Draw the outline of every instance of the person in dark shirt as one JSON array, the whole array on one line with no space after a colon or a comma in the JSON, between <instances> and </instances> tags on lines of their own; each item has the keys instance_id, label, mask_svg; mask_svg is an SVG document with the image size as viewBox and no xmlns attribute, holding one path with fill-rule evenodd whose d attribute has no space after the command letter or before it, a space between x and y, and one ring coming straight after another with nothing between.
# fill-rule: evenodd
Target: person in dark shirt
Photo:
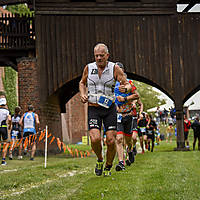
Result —
<instances>
[{"instance_id":1,"label":"person in dark shirt","mask_svg":"<svg viewBox=\"0 0 200 200\"><path fill-rule=\"evenodd\" d=\"M153 120L151 115L149 115L148 120L147 129L147 133L148 147L148 151L150 151L150 143L152 140L151 152L153 152L154 145L155 135L155 131L157 128L156 122Z\"/></svg>"},{"instance_id":2,"label":"person in dark shirt","mask_svg":"<svg viewBox=\"0 0 200 200\"><path fill-rule=\"evenodd\" d=\"M138 123L138 134L140 141L140 145L142 150L142 154L144 154L144 150L143 141L145 142L145 149L148 149L147 138L147 132L146 127L148 122L146 118L145 113L141 113L143 114L141 115L140 116L137 123Z\"/></svg>"},{"instance_id":3,"label":"person in dark shirt","mask_svg":"<svg viewBox=\"0 0 200 200\"><path fill-rule=\"evenodd\" d=\"M195 150L195 147L197 139L198 139L198 150L200 150L200 127L199 116L196 116L195 120L191 125L192 130L193 128L194 135L193 146L193 150Z\"/></svg>"}]
</instances>

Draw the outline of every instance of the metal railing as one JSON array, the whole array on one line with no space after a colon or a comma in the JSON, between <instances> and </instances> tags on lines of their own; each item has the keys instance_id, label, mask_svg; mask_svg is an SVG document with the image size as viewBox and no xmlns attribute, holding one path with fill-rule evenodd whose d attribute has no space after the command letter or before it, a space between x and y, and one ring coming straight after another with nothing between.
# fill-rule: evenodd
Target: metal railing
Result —
<instances>
[{"instance_id":1,"label":"metal railing","mask_svg":"<svg viewBox=\"0 0 200 200\"><path fill-rule=\"evenodd\" d=\"M1 15L0 16L0 48L3 49L31 49L35 47L35 29L34 16L32 15L28 15L8 14L3 14Z\"/></svg>"}]
</instances>

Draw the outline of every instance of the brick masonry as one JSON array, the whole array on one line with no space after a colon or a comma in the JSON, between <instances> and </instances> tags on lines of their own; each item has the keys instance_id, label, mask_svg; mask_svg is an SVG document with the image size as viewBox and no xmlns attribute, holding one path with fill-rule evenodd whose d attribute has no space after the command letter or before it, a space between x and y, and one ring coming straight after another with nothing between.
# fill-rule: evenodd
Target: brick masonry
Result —
<instances>
[{"instance_id":1,"label":"brick masonry","mask_svg":"<svg viewBox=\"0 0 200 200\"><path fill-rule=\"evenodd\" d=\"M63 139L68 143L76 143L82 141L82 136L88 135L87 134L87 104L82 104L80 101L80 93L77 93L66 105L66 114L64 114L64 117L66 121L66 127L65 131L63 128Z\"/></svg>"},{"instance_id":2,"label":"brick masonry","mask_svg":"<svg viewBox=\"0 0 200 200\"><path fill-rule=\"evenodd\" d=\"M39 115L40 123L40 127L42 131L48 124L48 128L50 134L51 132L55 137L59 137L62 141L62 129L61 124L60 107L59 105L56 97L52 97L47 100L47 102L43 103L41 102L40 89L38 72L37 63L35 58L22 58L18 60L18 72L19 100L19 104L22 108L23 113L27 111L27 108L29 104L33 105L35 109L35 112ZM55 140L51 145L48 145L48 150L56 153L59 151L58 150L56 142ZM37 146L37 150L42 152L44 149L44 145L45 144L41 143Z\"/></svg>"}]
</instances>

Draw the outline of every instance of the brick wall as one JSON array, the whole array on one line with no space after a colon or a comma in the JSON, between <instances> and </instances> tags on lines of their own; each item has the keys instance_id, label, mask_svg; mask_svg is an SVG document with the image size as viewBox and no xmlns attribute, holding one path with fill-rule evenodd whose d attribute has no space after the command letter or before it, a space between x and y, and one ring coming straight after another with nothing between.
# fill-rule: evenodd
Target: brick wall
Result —
<instances>
[{"instance_id":1,"label":"brick wall","mask_svg":"<svg viewBox=\"0 0 200 200\"><path fill-rule=\"evenodd\" d=\"M57 97L53 96L48 98L47 102L42 103L41 98L42 94L40 93L39 76L36 59L34 58L22 58L18 60L18 75L19 97L19 104L22 108L23 113L27 111L28 104L32 104L35 108L35 112L39 115L40 123L40 127L43 131L47 124L49 132L53 134L55 137L59 137L62 141L62 136L61 119L59 102ZM48 148L49 152L56 153L58 152L58 148L55 140L51 145L48 145ZM39 143L37 147L38 152L44 150L44 145L43 143Z\"/></svg>"},{"instance_id":2,"label":"brick wall","mask_svg":"<svg viewBox=\"0 0 200 200\"><path fill-rule=\"evenodd\" d=\"M22 58L18 60L18 76L19 96L19 103L23 111L23 112L27 111L27 106L30 104L32 104L36 110L37 114L38 113L40 112L40 108L39 106L40 102L39 95L39 86L37 69L36 60L35 58Z\"/></svg>"},{"instance_id":3,"label":"brick wall","mask_svg":"<svg viewBox=\"0 0 200 200\"><path fill-rule=\"evenodd\" d=\"M74 143L81 142L82 140L82 136L88 135L87 134L87 104L82 104L80 101L80 95L78 92L66 105L66 112L65 116L66 122L66 130L67 131L63 132L63 138L69 138L69 141L65 141L69 143ZM66 133L67 135L69 137L66 137Z\"/></svg>"}]
</instances>

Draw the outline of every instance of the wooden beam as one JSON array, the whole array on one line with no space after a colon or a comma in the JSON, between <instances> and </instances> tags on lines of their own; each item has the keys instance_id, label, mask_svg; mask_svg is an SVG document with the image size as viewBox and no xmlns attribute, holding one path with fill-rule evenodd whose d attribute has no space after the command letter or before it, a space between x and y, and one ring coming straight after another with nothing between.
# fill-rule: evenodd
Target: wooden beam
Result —
<instances>
[{"instance_id":1,"label":"wooden beam","mask_svg":"<svg viewBox=\"0 0 200 200\"><path fill-rule=\"evenodd\" d=\"M33 0L0 0L0 6L7 5L11 5L24 3L31 4L33 3Z\"/></svg>"}]
</instances>

